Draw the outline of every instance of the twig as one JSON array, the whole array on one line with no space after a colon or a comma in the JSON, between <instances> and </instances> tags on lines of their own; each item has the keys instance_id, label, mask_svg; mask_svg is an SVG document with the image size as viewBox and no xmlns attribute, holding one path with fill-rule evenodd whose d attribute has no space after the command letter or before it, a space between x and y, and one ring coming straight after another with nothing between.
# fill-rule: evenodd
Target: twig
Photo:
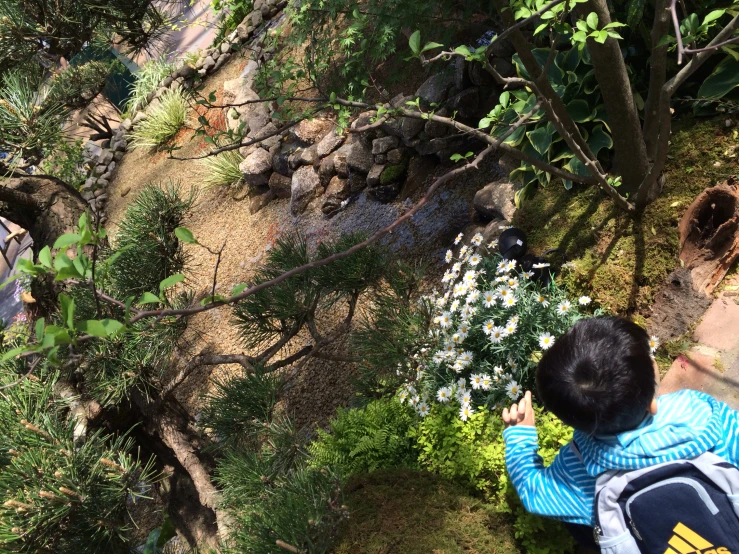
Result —
<instances>
[{"instance_id":1,"label":"twig","mask_svg":"<svg viewBox=\"0 0 739 554\"><path fill-rule=\"evenodd\" d=\"M253 364L254 359L243 354L215 355L199 354L190 360L176 375L168 384L163 387L156 402L160 403L185 381L190 374L196 369L201 366L208 365L216 365L238 363L249 372L254 372Z\"/></svg>"},{"instance_id":2,"label":"twig","mask_svg":"<svg viewBox=\"0 0 739 554\"><path fill-rule=\"evenodd\" d=\"M38 357L29 364L29 369L25 374L21 376L15 381L6 385L0 386L0 391L6 389L14 387L18 385L27 379L31 377L42 358ZM34 352L30 354L35 354Z\"/></svg>"}]
</instances>

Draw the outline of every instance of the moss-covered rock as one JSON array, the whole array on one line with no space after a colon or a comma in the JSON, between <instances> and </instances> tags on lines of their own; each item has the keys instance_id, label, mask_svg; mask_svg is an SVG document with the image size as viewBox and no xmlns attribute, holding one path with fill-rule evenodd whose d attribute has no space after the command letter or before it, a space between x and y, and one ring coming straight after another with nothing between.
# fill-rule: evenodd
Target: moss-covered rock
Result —
<instances>
[{"instance_id":1,"label":"moss-covered rock","mask_svg":"<svg viewBox=\"0 0 739 554\"><path fill-rule=\"evenodd\" d=\"M406 161L399 164L389 165L385 168L380 176L380 184L381 186L399 182L405 178L407 171L408 165Z\"/></svg>"}]
</instances>

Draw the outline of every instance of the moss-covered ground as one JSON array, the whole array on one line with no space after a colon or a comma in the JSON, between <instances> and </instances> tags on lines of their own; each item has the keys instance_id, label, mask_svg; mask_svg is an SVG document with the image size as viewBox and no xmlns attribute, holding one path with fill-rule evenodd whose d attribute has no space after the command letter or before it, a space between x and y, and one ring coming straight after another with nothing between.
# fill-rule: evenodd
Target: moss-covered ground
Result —
<instances>
[{"instance_id":1,"label":"moss-covered ground","mask_svg":"<svg viewBox=\"0 0 739 554\"><path fill-rule=\"evenodd\" d=\"M520 552L514 539L512 526L505 515L495 513L483 502L470 496L457 486L431 474L406 470L391 470L355 477L347 486L347 501L351 516L333 553L338 554L508 554Z\"/></svg>"},{"instance_id":2,"label":"moss-covered ground","mask_svg":"<svg viewBox=\"0 0 739 554\"><path fill-rule=\"evenodd\" d=\"M724 118L700 121L685 118L676 122L666 170L666 180L662 194L635 220L620 211L597 187L581 187L568 191L556 183L542 189L518 211L514 223L528 234L531 252L540 253L549 248L559 248L572 263L572 269L563 273L562 278L574 294L587 294L609 312L633 316L636 320L648 316L648 309L666 277L678 264L678 224L684 212L698 193L737 172L737 127L725 128Z\"/></svg>"}]
</instances>

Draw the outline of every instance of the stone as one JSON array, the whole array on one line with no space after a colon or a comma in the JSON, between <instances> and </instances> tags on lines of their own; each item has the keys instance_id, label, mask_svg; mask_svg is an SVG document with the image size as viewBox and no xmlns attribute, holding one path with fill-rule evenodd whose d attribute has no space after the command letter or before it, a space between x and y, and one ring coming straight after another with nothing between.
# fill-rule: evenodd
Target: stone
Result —
<instances>
[{"instance_id":1,"label":"stone","mask_svg":"<svg viewBox=\"0 0 739 554\"><path fill-rule=\"evenodd\" d=\"M249 138L258 139L265 137L269 137L262 140L261 145L265 149L269 150L279 143L280 139L279 134L276 134L278 130L274 123L270 121L257 132L250 131Z\"/></svg>"},{"instance_id":2,"label":"stone","mask_svg":"<svg viewBox=\"0 0 739 554\"><path fill-rule=\"evenodd\" d=\"M109 165L108 166L107 172L110 173L114 172L117 166L118 165L114 162L116 161L111 161Z\"/></svg>"},{"instance_id":3,"label":"stone","mask_svg":"<svg viewBox=\"0 0 739 554\"><path fill-rule=\"evenodd\" d=\"M461 57L456 57L454 60L454 85L457 90L462 90L469 86L469 79L467 71L467 63L465 59Z\"/></svg>"},{"instance_id":4,"label":"stone","mask_svg":"<svg viewBox=\"0 0 739 554\"><path fill-rule=\"evenodd\" d=\"M261 10L262 6L266 5L265 4L264 0L255 0L255 1L253 4L253 9L256 10Z\"/></svg>"},{"instance_id":5,"label":"stone","mask_svg":"<svg viewBox=\"0 0 739 554\"><path fill-rule=\"evenodd\" d=\"M122 197L126 197L131 191L131 187L129 186L127 186L122 189L121 188L120 195Z\"/></svg>"},{"instance_id":6,"label":"stone","mask_svg":"<svg viewBox=\"0 0 739 554\"><path fill-rule=\"evenodd\" d=\"M291 190L291 213L296 216L305 211L310 202L318 195L321 188L318 174L311 166L304 166L296 170L292 177Z\"/></svg>"},{"instance_id":7,"label":"stone","mask_svg":"<svg viewBox=\"0 0 739 554\"><path fill-rule=\"evenodd\" d=\"M291 188L292 180L291 178L276 172L273 172L269 179L268 186L274 193L276 198L291 198Z\"/></svg>"},{"instance_id":8,"label":"stone","mask_svg":"<svg viewBox=\"0 0 739 554\"><path fill-rule=\"evenodd\" d=\"M484 86L486 87L495 84L495 80L480 62L474 62L469 65L468 72L471 81L473 85L481 87Z\"/></svg>"},{"instance_id":9,"label":"stone","mask_svg":"<svg viewBox=\"0 0 739 554\"><path fill-rule=\"evenodd\" d=\"M453 83L449 77L443 73L431 75L418 89L415 96L421 99L427 106L431 104L440 104L447 98L447 94L449 89Z\"/></svg>"},{"instance_id":10,"label":"stone","mask_svg":"<svg viewBox=\"0 0 739 554\"><path fill-rule=\"evenodd\" d=\"M384 165L375 164L371 168L367 176L367 185L370 187L374 187L380 184L380 178L382 173L386 169Z\"/></svg>"},{"instance_id":11,"label":"stone","mask_svg":"<svg viewBox=\"0 0 739 554\"><path fill-rule=\"evenodd\" d=\"M440 138L445 136L449 133L450 127L443 123L431 120L425 122L424 131L429 138ZM445 115L440 113L437 115Z\"/></svg>"},{"instance_id":12,"label":"stone","mask_svg":"<svg viewBox=\"0 0 739 554\"><path fill-rule=\"evenodd\" d=\"M174 79L175 78L171 75L167 77L161 82L161 86L164 87L169 87Z\"/></svg>"},{"instance_id":13,"label":"stone","mask_svg":"<svg viewBox=\"0 0 739 554\"><path fill-rule=\"evenodd\" d=\"M202 68L206 72L207 72L214 67L216 62L215 61L212 56L208 56L204 59L203 63Z\"/></svg>"},{"instance_id":14,"label":"stone","mask_svg":"<svg viewBox=\"0 0 739 554\"><path fill-rule=\"evenodd\" d=\"M508 58L512 57L516 50L510 40L504 38L502 41L498 40L494 40L490 47L490 51L492 55L501 58Z\"/></svg>"},{"instance_id":15,"label":"stone","mask_svg":"<svg viewBox=\"0 0 739 554\"><path fill-rule=\"evenodd\" d=\"M220 47L220 49L221 53L225 54L230 52L231 50L231 44L228 42L223 42Z\"/></svg>"},{"instance_id":16,"label":"stone","mask_svg":"<svg viewBox=\"0 0 739 554\"><path fill-rule=\"evenodd\" d=\"M326 189L326 197L323 205L321 209L324 214L325 215L330 217L339 211L342 207L342 203L351 196L351 192L349 183L347 179L343 179L334 175Z\"/></svg>"},{"instance_id":17,"label":"stone","mask_svg":"<svg viewBox=\"0 0 739 554\"><path fill-rule=\"evenodd\" d=\"M289 166L289 155L287 152L279 151L273 155L272 160L272 170L284 176L290 177L292 174L292 170Z\"/></svg>"},{"instance_id":18,"label":"stone","mask_svg":"<svg viewBox=\"0 0 739 554\"><path fill-rule=\"evenodd\" d=\"M383 165L387 163L387 156L388 155L384 154L373 155L374 163L376 164Z\"/></svg>"},{"instance_id":19,"label":"stone","mask_svg":"<svg viewBox=\"0 0 739 554\"><path fill-rule=\"evenodd\" d=\"M436 157L432 156L427 156L423 157L414 157L409 160L406 178L401 192L403 200L410 197L413 193L424 185L428 177L431 175L438 164Z\"/></svg>"},{"instance_id":20,"label":"stone","mask_svg":"<svg viewBox=\"0 0 739 554\"><path fill-rule=\"evenodd\" d=\"M214 72L218 70L222 67L227 63L231 56L231 53L227 53L225 54L221 54L212 70Z\"/></svg>"},{"instance_id":21,"label":"stone","mask_svg":"<svg viewBox=\"0 0 739 554\"><path fill-rule=\"evenodd\" d=\"M316 145L313 145L300 151L300 161L301 165L315 165L319 160L316 150Z\"/></svg>"},{"instance_id":22,"label":"stone","mask_svg":"<svg viewBox=\"0 0 739 554\"><path fill-rule=\"evenodd\" d=\"M503 77L515 77L517 74L516 68L510 60L502 58L496 58L491 61L491 64L496 71ZM484 72L489 75L491 75L486 71Z\"/></svg>"},{"instance_id":23,"label":"stone","mask_svg":"<svg viewBox=\"0 0 739 554\"><path fill-rule=\"evenodd\" d=\"M99 176L103 175L106 171L107 169L107 165L99 164L101 165L98 165L94 168L93 173L95 176Z\"/></svg>"},{"instance_id":24,"label":"stone","mask_svg":"<svg viewBox=\"0 0 739 554\"><path fill-rule=\"evenodd\" d=\"M396 198L400 191L400 186L397 184L393 184L389 185L383 185L369 189L368 196L383 204L390 202Z\"/></svg>"},{"instance_id":25,"label":"stone","mask_svg":"<svg viewBox=\"0 0 739 554\"><path fill-rule=\"evenodd\" d=\"M95 198L99 198L100 196L104 194L105 190L103 188L99 188L94 191L93 195Z\"/></svg>"},{"instance_id":26,"label":"stone","mask_svg":"<svg viewBox=\"0 0 739 554\"><path fill-rule=\"evenodd\" d=\"M494 181L476 192L473 202L473 206L478 213L485 218L489 219L500 218L511 221L516 211L516 208L514 200L516 189L514 185L507 181Z\"/></svg>"},{"instance_id":27,"label":"stone","mask_svg":"<svg viewBox=\"0 0 739 554\"><path fill-rule=\"evenodd\" d=\"M357 194L363 190L367 187L366 177L360 174L351 173L348 178L349 189L352 195Z\"/></svg>"},{"instance_id":28,"label":"stone","mask_svg":"<svg viewBox=\"0 0 739 554\"><path fill-rule=\"evenodd\" d=\"M97 179L93 177L89 177L85 182L82 187L82 189L87 191L92 190L97 187Z\"/></svg>"},{"instance_id":29,"label":"stone","mask_svg":"<svg viewBox=\"0 0 739 554\"><path fill-rule=\"evenodd\" d=\"M425 122L423 119L419 119L407 117L403 117L401 121L401 132L403 139L412 139L422 131L423 131L425 126Z\"/></svg>"},{"instance_id":30,"label":"stone","mask_svg":"<svg viewBox=\"0 0 739 554\"><path fill-rule=\"evenodd\" d=\"M113 173L109 171L106 172L98 179L108 181L112 180L113 176Z\"/></svg>"},{"instance_id":31,"label":"stone","mask_svg":"<svg viewBox=\"0 0 739 554\"><path fill-rule=\"evenodd\" d=\"M250 36L252 28L249 23L242 23L237 26L236 29L237 36L240 42L244 42L248 40Z\"/></svg>"},{"instance_id":32,"label":"stone","mask_svg":"<svg viewBox=\"0 0 739 554\"><path fill-rule=\"evenodd\" d=\"M146 113L142 111L139 111L134 117L132 121L133 126L137 125L139 123L148 117Z\"/></svg>"},{"instance_id":33,"label":"stone","mask_svg":"<svg viewBox=\"0 0 739 554\"><path fill-rule=\"evenodd\" d=\"M727 322L739 322L739 305L732 301L723 298L714 301L703 316L701 321L694 333L694 340L717 350L727 351L739 349L739 333L736 325L727 325Z\"/></svg>"},{"instance_id":34,"label":"stone","mask_svg":"<svg viewBox=\"0 0 739 554\"><path fill-rule=\"evenodd\" d=\"M427 141L421 141L415 148L418 153L422 156L439 153L450 145L451 141L446 138L437 138Z\"/></svg>"},{"instance_id":35,"label":"stone","mask_svg":"<svg viewBox=\"0 0 739 554\"><path fill-rule=\"evenodd\" d=\"M334 164L337 175L343 178L347 178L349 174L349 170L347 162L347 153L340 150L335 153L334 158Z\"/></svg>"},{"instance_id":36,"label":"stone","mask_svg":"<svg viewBox=\"0 0 739 554\"><path fill-rule=\"evenodd\" d=\"M320 158L323 158L327 156L343 144L346 138L346 136L342 134L337 134L337 130L336 128L324 136L317 144L317 153Z\"/></svg>"},{"instance_id":37,"label":"stone","mask_svg":"<svg viewBox=\"0 0 739 554\"><path fill-rule=\"evenodd\" d=\"M380 128L384 133L401 138L403 137L402 126L402 121L398 119L392 119L382 123Z\"/></svg>"},{"instance_id":38,"label":"stone","mask_svg":"<svg viewBox=\"0 0 739 554\"><path fill-rule=\"evenodd\" d=\"M388 136L373 140L372 145L372 154L384 154L390 150L397 147L399 145L399 141L397 137L393 136Z\"/></svg>"},{"instance_id":39,"label":"stone","mask_svg":"<svg viewBox=\"0 0 739 554\"><path fill-rule=\"evenodd\" d=\"M125 152L123 151L119 151L114 153L114 159L116 162L120 162L123 158L125 154Z\"/></svg>"},{"instance_id":40,"label":"stone","mask_svg":"<svg viewBox=\"0 0 739 554\"><path fill-rule=\"evenodd\" d=\"M278 196L270 189L265 192L251 197L249 203L249 211L252 215L258 212L262 209Z\"/></svg>"},{"instance_id":41,"label":"stone","mask_svg":"<svg viewBox=\"0 0 739 554\"><path fill-rule=\"evenodd\" d=\"M97 165L103 165L107 167L113 160L114 154L109 150L101 150L97 157Z\"/></svg>"},{"instance_id":42,"label":"stone","mask_svg":"<svg viewBox=\"0 0 739 554\"><path fill-rule=\"evenodd\" d=\"M184 64L183 66L178 69L175 73L178 77L184 80L191 79L195 76L196 72L195 68L188 64Z\"/></svg>"},{"instance_id":43,"label":"stone","mask_svg":"<svg viewBox=\"0 0 739 554\"><path fill-rule=\"evenodd\" d=\"M297 140L311 145L321 141L326 136L334 129L335 124L331 120L320 118L309 119L302 121L292 128L291 133L295 136Z\"/></svg>"},{"instance_id":44,"label":"stone","mask_svg":"<svg viewBox=\"0 0 739 554\"><path fill-rule=\"evenodd\" d=\"M262 10L254 10L251 14L251 24L255 27L259 26L262 23L263 19L263 15L261 11Z\"/></svg>"},{"instance_id":45,"label":"stone","mask_svg":"<svg viewBox=\"0 0 739 554\"><path fill-rule=\"evenodd\" d=\"M498 161L498 165L502 173L507 176L520 166L520 162L507 153L504 153Z\"/></svg>"},{"instance_id":46,"label":"stone","mask_svg":"<svg viewBox=\"0 0 739 554\"><path fill-rule=\"evenodd\" d=\"M253 152L240 164L239 168L244 175L244 180L247 185L251 187L255 187L267 185L269 174L272 170L272 160L268 152L261 148L258 148Z\"/></svg>"},{"instance_id":47,"label":"stone","mask_svg":"<svg viewBox=\"0 0 739 554\"><path fill-rule=\"evenodd\" d=\"M479 105L479 89L474 86L463 91L448 99L447 104L448 108L453 111L456 111L459 117L466 119L472 118L476 115Z\"/></svg>"},{"instance_id":48,"label":"stone","mask_svg":"<svg viewBox=\"0 0 739 554\"><path fill-rule=\"evenodd\" d=\"M387 163L392 164L398 164L402 162L405 156L405 149L401 147L400 148L396 148L387 152Z\"/></svg>"},{"instance_id":49,"label":"stone","mask_svg":"<svg viewBox=\"0 0 739 554\"><path fill-rule=\"evenodd\" d=\"M271 122L271 119L266 106L263 104L254 104L248 112L246 120L251 133L257 133Z\"/></svg>"},{"instance_id":50,"label":"stone","mask_svg":"<svg viewBox=\"0 0 739 554\"><path fill-rule=\"evenodd\" d=\"M331 154L322 160L319 167L319 176L322 186L326 187L334 176L336 175L335 160L334 161L335 155Z\"/></svg>"},{"instance_id":51,"label":"stone","mask_svg":"<svg viewBox=\"0 0 739 554\"><path fill-rule=\"evenodd\" d=\"M373 164L373 160L372 153L369 147L359 140L350 145L349 148L346 159L349 170L353 170L364 174L368 173Z\"/></svg>"},{"instance_id":52,"label":"stone","mask_svg":"<svg viewBox=\"0 0 739 554\"><path fill-rule=\"evenodd\" d=\"M123 130L125 134L126 133L130 130L133 124L131 119L129 118L125 118L121 123L119 128Z\"/></svg>"},{"instance_id":53,"label":"stone","mask_svg":"<svg viewBox=\"0 0 739 554\"><path fill-rule=\"evenodd\" d=\"M99 178L97 180L97 186L100 187L104 188L109 186L110 182L107 179Z\"/></svg>"}]
</instances>

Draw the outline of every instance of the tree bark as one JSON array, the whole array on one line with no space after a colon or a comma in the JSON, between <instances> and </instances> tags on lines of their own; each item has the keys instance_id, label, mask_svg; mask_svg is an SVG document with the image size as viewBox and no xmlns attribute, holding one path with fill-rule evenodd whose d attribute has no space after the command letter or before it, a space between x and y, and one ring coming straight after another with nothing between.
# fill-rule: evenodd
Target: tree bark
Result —
<instances>
[{"instance_id":1,"label":"tree bark","mask_svg":"<svg viewBox=\"0 0 739 554\"><path fill-rule=\"evenodd\" d=\"M55 177L41 175L37 176L18 176L0 182L0 215L27 229L34 241L34 248L36 252L47 245L51 246L58 236L67 233L73 232L82 214L89 206L82 196L71 186Z\"/></svg>"},{"instance_id":2,"label":"tree bark","mask_svg":"<svg viewBox=\"0 0 739 554\"><path fill-rule=\"evenodd\" d=\"M626 66L617 40L609 37L602 45L591 38L586 39L601 94L605 105L614 145L616 168L622 179L621 193L635 194L650 167L638 113L632 94ZM598 15L600 29L612 22L606 0L591 0L578 6L578 13L584 18L593 11Z\"/></svg>"},{"instance_id":3,"label":"tree bark","mask_svg":"<svg viewBox=\"0 0 739 554\"><path fill-rule=\"evenodd\" d=\"M667 65L668 45L658 46L660 39L668 33L670 21L669 0L657 0L655 8L655 15L651 35L652 51L650 61L650 69L649 88L645 106L643 132L648 158L653 161L656 154L659 131L659 99L661 90L667 79Z\"/></svg>"}]
</instances>

